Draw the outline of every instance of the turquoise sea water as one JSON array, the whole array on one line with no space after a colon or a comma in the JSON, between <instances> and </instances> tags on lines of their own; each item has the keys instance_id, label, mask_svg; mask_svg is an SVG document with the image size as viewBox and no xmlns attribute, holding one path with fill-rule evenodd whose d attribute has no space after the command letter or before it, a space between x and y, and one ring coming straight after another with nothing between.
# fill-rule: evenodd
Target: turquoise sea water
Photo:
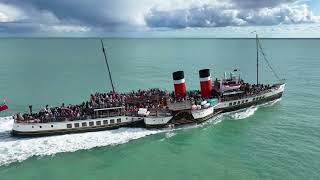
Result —
<instances>
[{"instance_id":1,"label":"turquoise sea water","mask_svg":"<svg viewBox=\"0 0 320 180\"><path fill-rule=\"evenodd\" d=\"M261 42L267 55L280 75L287 80L286 90L281 101L247 109L243 111L223 115L215 121L210 121L202 125L183 128L174 131L166 130L151 130L122 128L118 130L28 139L19 139L11 137L9 133L13 122L8 116L21 111L27 111L28 104L33 104L34 108L40 108L48 104L54 106L63 103L80 103L88 98L90 93L111 90L105 64L98 39L0 39L0 100L5 99L11 109L1 113L0 124L0 179L169 179L318 179L320 175L320 123L319 119L320 81L320 56L319 51L320 39L262 39ZM198 69L210 68L214 77L221 77L225 71L230 71L236 68L240 69L242 77L251 82L255 82L255 39L104 39L117 91L126 91L156 87L172 90L173 86L171 72L184 69L188 89L199 89ZM261 81L269 83L276 81L265 64L261 61Z\"/></svg>"}]
</instances>

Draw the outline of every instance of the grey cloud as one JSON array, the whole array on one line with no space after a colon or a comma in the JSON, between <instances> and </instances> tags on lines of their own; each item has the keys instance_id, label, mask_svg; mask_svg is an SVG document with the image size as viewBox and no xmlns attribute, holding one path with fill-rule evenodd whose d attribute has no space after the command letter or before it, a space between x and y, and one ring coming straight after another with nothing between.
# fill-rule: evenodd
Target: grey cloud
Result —
<instances>
[{"instance_id":1,"label":"grey cloud","mask_svg":"<svg viewBox=\"0 0 320 180\"><path fill-rule=\"evenodd\" d=\"M300 5L294 8L293 5L297 0L221 0L222 3L192 6L192 0L186 0L186 2L179 0L166 1L158 0L55 0L0 0L0 3L10 5L16 7L22 11L23 17L16 21L0 24L0 32L19 33L41 33L44 31L48 33L58 32L76 32L77 30L81 33L88 31L93 34L102 34L106 32L121 32L138 31L145 28L154 27L182 28L191 27L214 27L235 26L258 25L271 25L283 23L312 23L318 20L317 16L312 15L309 10ZM163 9L159 11L155 6L163 3L167 5L178 3L185 5L190 4L190 8L171 10ZM135 19L139 19L141 15L141 22Z\"/></svg>"},{"instance_id":2,"label":"grey cloud","mask_svg":"<svg viewBox=\"0 0 320 180\"><path fill-rule=\"evenodd\" d=\"M75 22L80 24L96 26L105 27L113 27L121 25L126 23L117 18L116 13L117 15L116 9L120 9L121 3L113 3L113 1L95 0L88 1L68 0L56 0L52 1L34 0L23 1L17 0L4 0L6 3L15 5L23 9L27 9L29 13L30 10L43 12L43 11L47 11L52 13L59 21L69 23L73 23ZM35 16L31 18L36 18Z\"/></svg>"}]
</instances>

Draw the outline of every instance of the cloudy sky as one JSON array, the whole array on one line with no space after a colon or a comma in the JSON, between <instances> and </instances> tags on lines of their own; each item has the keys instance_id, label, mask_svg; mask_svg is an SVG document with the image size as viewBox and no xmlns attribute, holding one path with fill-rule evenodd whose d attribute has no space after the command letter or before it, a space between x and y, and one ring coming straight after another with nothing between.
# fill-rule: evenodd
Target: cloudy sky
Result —
<instances>
[{"instance_id":1,"label":"cloudy sky","mask_svg":"<svg viewBox=\"0 0 320 180\"><path fill-rule=\"evenodd\" d=\"M320 38L320 0L0 0L0 36L5 37L9 36L22 37L91 37L100 36L123 37L252 37L251 32L255 30L265 37L316 37Z\"/></svg>"}]
</instances>

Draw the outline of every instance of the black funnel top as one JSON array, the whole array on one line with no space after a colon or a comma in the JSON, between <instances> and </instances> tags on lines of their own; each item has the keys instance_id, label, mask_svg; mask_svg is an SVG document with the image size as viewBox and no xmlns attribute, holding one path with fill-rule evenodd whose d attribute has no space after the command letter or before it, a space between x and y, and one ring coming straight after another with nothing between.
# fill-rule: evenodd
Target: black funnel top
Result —
<instances>
[{"instance_id":1,"label":"black funnel top","mask_svg":"<svg viewBox=\"0 0 320 180\"><path fill-rule=\"evenodd\" d=\"M203 69L199 71L199 77L202 78L209 77L210 75L210 69Z\"/></svg>"},{"instance_id":2,"label":"black funnel top","mask_svg":"<svg viewBox=\"0 0 320 180\"><path fill-rule=\"evenodd\" d=\"M177 72L173 72L173 80L179 80L184 79L184 72L182 71L175 71Z\"/></svg>"}]
</instances>

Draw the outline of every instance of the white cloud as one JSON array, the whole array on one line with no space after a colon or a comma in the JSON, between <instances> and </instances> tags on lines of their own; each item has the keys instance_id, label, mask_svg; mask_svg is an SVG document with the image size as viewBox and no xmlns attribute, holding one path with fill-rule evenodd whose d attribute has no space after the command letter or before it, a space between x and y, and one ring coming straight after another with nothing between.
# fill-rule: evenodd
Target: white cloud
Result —
<instances>
[{"instance_id":1,"label":"white cloud","mask_svg":"<svg viewBox=\"0 0 320 180\"><path fill-rule=\"evenodd\" d=\"M0 3L0 22L9 22L18 21L24 19L25 17L24 13L18 8L14 6L3 4Z\"/></svg>"},{"instance_id":2,"label":"white cloud","mask_svg":"<svg viewBox=\"0 0 320 180\"><path fill-rule=\"evenodd\" d=\"M246 8L242 9L231 4L221 3L215 3L213 4L206 4L199 6L193 6L183 9L166 10L152 9L150 11L145 17L148 26L153 27L183 28L190 27L216 27L233 26L256 25L268 25L289 24L312 23L320 23L320 16L316 16L309 10L307 5L303 4L280 4L273 7L269 7L250 9Z\"/></svg>"},{"instance_id":3,"label":"white cloud","mask_svg":"<svg viewBox=\"0 0 320 180\"><path fill-rule=\"evenodd\" d=\"M70 25L45 25L41 24L40 27L41 27L41 31L48 32L65 33L70 33L74 32L78 33L78 32L82 33L84 32L88 32L92 29L91 28L86 26Z\"/></svg>"}]
</instances>

